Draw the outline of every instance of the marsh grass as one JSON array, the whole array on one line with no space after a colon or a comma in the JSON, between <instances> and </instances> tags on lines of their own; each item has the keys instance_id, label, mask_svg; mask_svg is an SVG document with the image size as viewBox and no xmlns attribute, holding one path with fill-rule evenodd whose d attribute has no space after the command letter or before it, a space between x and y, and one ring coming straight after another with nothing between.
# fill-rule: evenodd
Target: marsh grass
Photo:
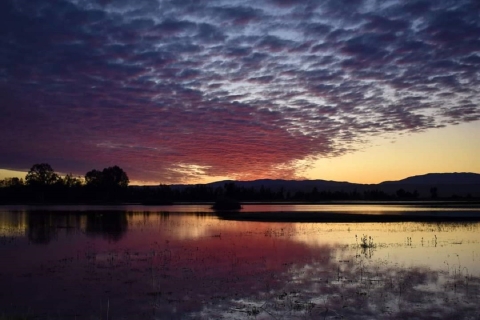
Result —
<instances>
[{"instance_id":1,"label":"marsh grass","mask_svg":"<svg viewBox=\"0 0 480 320\"><path fill-rule=\"evenodd\" d=\"M325 276L323 272L321 278L316 272L324 267L320 264L316 264L310 269L303 269L292 270L292 273L303 274L302 280L291 281L280 291L274 291L264 294L261 299L236 301L232 311L256 318L267 319L371 319L411 318L422 319L429 318L432 314L439 319L446 319L455 314L460 319L474 319L480 310L478 303L480 288L480 282L478 278L464 275L453 275L443 272L419 268L399 268L387 265L380 267L372 263L361 264L361 258L345 267L341 278L332 270ZM362 278L359 271L364 268ZM443 286L443 290L434 289Z\"/></svg>"},{"instance_id":2,"label":"marsh grass","mask_svg":"<svg viewBox=\"0 0 480 320\"><path fill-rule=\"evenodd\" d=\"M363 255L367 258L372 258L374 251L377 248L377 244L374 242L373 237L363 234L361 238L360 239L360 244L358 241L358 237L359 236L355 235L356 243L356 249L360 248ZM357 258L360 256L357 252L356 256Z\"/></svg>"},{"instance_id":3,"label":"marsh grass","mask_svg":"<svg viewBox=\"0 0 480 320\"><path fill-rule=\"evenodd\" d=\"M363 235L355 245L344 247L345 251L343 255L337 251L337 259L327 263L323 260L315 260L306 265L292 265L288 272L278 278L283 279L283 285L254 296L230 301L235 306L230 309L230 313L236 313L240 316L233 319L243 319L243 314L249 318L270 319L398 319L402 318L429 319L447 319L451 318L466 319L476 319L480 313L480 277L469 274L468 269L460 264L461 258L457 254L455 267L444 270L418 266L406 267L387 260L374 260L371 255L372 251L383 244L374 242L373 237ZM354 247L371 254L352 255ZM202 314L218 314L218 310L213 313L207 308ZM411 246L411 237L404 246Z\"/></svg>"},{"instance_id":4,"label":"marsh grass","mask_svg":"<svg viewBox=\"0 0 480 320\"><path fill-rule=\"evenodd\" d=\"M374 242L372 237L370 236L367 237L367 235L363 234L360 240L361 241L360 246L363 249L375 248L376 246L376 244ZM357 237L356 235L355 237Z\"/></svg>"}]
</instances>

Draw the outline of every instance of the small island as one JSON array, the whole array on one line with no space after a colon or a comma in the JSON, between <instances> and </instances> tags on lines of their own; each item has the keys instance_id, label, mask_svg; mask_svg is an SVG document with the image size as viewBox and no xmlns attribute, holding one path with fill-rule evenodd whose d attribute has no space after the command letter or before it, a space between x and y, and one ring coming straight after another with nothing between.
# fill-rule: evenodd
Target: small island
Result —
<instances>
[{"instance_id":1,"label":"small island","mask_svg":"<svg viewBox=\"0 0 480 320\"><path fill-rule=\"evenodd\" d=\"M241 203L238 201L234 199L228 198L221 198L216 201L212 207L213 210L238 210L242 209Z\"/></svg>"}]
</instances>

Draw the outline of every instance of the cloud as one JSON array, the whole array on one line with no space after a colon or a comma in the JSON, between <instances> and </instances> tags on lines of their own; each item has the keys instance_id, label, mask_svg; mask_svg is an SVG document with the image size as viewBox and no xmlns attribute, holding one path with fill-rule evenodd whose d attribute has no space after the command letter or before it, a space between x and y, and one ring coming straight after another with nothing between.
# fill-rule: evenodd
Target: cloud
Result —
<instances>
[{"instance_id":1,"label":"cloud","mask_svg":"<svg viewBox=\"0 0 480 320\"><path fill-rule=\"evenodd\" d=\"M0 2L0 149L9 151L0 155L0 168L26 169L36 162L50 162L57 171L80 173L118 163L134 180L167 182L190 181L206 176L225 176L245 179L265 177L291 178L302 176L301 160L334 156L353 151L372 136L413 132L459 123L479 120L480 20L476 1L419 1L406 3L399 1L330 1L326 2L298 1L134 1L55 0L47 2L19 0L5 0Z\"/></svg>"}]
</instances>

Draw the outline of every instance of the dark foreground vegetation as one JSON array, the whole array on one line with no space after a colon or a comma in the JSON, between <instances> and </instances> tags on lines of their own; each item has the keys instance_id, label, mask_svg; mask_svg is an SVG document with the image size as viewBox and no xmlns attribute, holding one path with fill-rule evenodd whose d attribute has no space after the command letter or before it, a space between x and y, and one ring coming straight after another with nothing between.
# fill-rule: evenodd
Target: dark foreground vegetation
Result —
<instances>
[{"instance_id":1,"label":"dark foreground vegetation","mask_svg":"<svg viewBox=\"0 0 480 320\"><path fill-rule=\"evenodd\" d=\"M301 190L285 190L284 188L252 187L237 186L234 182L227 182L223 186L201 185L194 185L179 187L163 185L155 186L129 186L129 178L125 171L117 166L105 168L101 171L94 169L86 173L84 177L78 177L68 174L63 177L56 173L48 163L34 164L24 179L18 178L8 178L0 181L0 204L76 204L141 203L147 205L166 205L181 202L213 202L223 199L232 199L238 202L278 202L315 203L331 201L411 201L420 200L419 192L415 190L405 190L401 188L392 193L387 192L374 188L360 191L354 190L319 190L316 186L307 191ZM440 197L437 186L432 185L430 189L429 199L436 200L456 200L467 201L480 200L470 196L456 196Z\"/></svg>"}]
</instances>

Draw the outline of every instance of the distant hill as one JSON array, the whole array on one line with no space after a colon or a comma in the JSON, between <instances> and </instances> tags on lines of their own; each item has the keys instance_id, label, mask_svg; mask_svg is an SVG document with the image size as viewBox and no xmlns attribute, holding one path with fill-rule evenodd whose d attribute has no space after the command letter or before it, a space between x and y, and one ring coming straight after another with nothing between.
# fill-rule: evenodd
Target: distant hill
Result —
<instances>
[{"instance_id":1,"label":"distant hill","mask_svg":"<svg viewBox=\"0 0 480 320\"><path fill-rule=\"evenodd\" d=\"M470 195L476 197L480 197L480 174L472 173L429 173L429 174L414 176L397 181L389 181L383 182L378 185L381 190L388 193L392 193L399 189L410 190L417 190L422 198L431 196L431 188L436 188L439 197L464 196Z\"/></svg>"},{"instance_id":2,"label":"distant hill","mask_svg":"<svg viewBox=\"0 0 480 320\"><path fill-rule=\"evenodd\" d=\"M350 192L354 191L361 192L375 190L382 191L390 194L394 194L400 189L411 192L417 190L421 198L429 198L431 195L431 188L437 188L438 197L450 197L454 195L480 197L480 174L474 173L430 173L428 174L409 177L396 181L387 181L376 184L362 184L324 180L283 180L265 179L250 181L237 181L229 180L213 182L206 185L213 188L222 187L227 183L235 183L236 186L240 187L260 189L262 186L276 192L281 189L292 192L301 191L311 192L314 187L319 191L329 191L333 192L337 191ZM184 188L189 185L172 185L171 188Z\"/></svg>"},{"instance_id":3,"label":"distant hill","mask_svg":"<svg viewBox=\"0 0 480 320\"><path fill-rule=\"evenodd\" d=\"M390 184L409 184L413 185L416 184L420 185L429 184L433 185L437 184L444 185L448 184L453 185L478 184L480 184L480 174L472 173L430 173L428 174L409 177L398 181L388 181L380 183L381 185Z\"/></svg>"}]
</instances>

